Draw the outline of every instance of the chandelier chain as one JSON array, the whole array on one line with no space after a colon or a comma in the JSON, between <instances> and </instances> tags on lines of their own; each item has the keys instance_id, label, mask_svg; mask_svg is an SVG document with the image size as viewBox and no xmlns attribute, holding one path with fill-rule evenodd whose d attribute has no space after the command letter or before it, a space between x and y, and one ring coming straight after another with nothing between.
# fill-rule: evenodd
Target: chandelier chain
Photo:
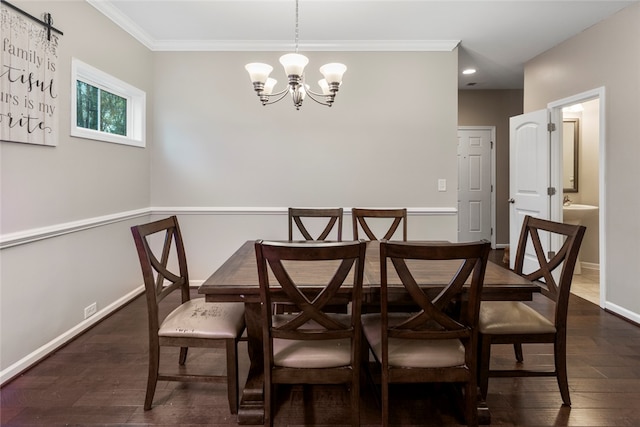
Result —
<instances>
[{"instance_id":1,"label":"chandelier chain","mask_svg":"<svg viewBox=\"0 0 640 427\"><path fill-rule=\"evenodd\" d=\"M299 39L299 7L298 0L296 0L295 19L296 22L295 27L295 53L298 53Z\"/></svg>"}]
</instances>

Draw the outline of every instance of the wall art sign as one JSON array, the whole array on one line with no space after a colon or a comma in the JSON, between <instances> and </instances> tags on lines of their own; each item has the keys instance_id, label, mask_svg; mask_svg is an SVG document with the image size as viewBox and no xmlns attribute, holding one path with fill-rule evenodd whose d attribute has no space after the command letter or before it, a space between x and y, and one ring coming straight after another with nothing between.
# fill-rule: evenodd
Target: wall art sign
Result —
<instances>
[{"instance_id":1,"label":"wall art sign","mask_svg":"<svg viewBox=\"0 0 640 427\"><path fill-rule=\"evenodd\" d=\"M50 16L48 14L49 24L45 23L19 10L3 1L0 8L0 140L50 146L56 146L58 142L59 113L58 108L58 95L59 77L57 73L58 49L58 35L51 33Z\"/></svg>"}]
</instances>

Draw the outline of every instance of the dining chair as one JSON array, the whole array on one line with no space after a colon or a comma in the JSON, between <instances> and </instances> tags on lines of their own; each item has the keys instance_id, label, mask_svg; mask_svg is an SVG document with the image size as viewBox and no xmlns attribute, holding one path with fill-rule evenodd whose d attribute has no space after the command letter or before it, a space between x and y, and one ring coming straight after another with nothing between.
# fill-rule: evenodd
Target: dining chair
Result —
<instances>
[{"instance_id":1,"label":"dining chair","mask_svg":"<svg viewBox=\"0 0 640 427\"><path fill-rule=\"evenodd\" d=\"M478 425L477 402L477 325L481 294L490 246L490 242L445 243L391 242L384 240L380 242L381 294L381 312L362 315L363 334L381 370L382 426L388 426L390 402L389 383L464 383L464 414L468 425ZM451 279L437 295L428 292L417 283L412 270L429 266L429 261L448 260L452 262ZM409 296L416 308L411 312L390 312L388 307L391 296L397 294L399 283Z\"/></svg>"},{"instance_id":2,"label":"dining chair","mask_svg":"<svg viewBox=\"0 0 640 427\"><path fill-rule=\"evenodd\" d=\"M479 385L482 396L486 397L489 377L555 376L557 380L564 405L571 405L568 383L566 361L566 347L567 315L572 278L581 243L586 229L584 226L561 223L525 216L517 248L514 268L515 272L540 285L542 294L551 300L554 306L552 320L525 303L516 301L484 301L481 305L479 321L479 337L481 349L479 368ZM554 367L553 371L540 369L520 369L523 358L522 343L551 343L554 347ZM514 369L490 369L491 344L513 344L518 367ZM549 261L543 247L541 233L553 238L558 236L564 239L562 246L555 254L549 254ZM524 274L526 254L533 247L537 264L535 271ZM557 281L552 273L560 269L560 273Z\"/></svg>"},{"instance_id":3,"label":"dining chair","mask_svg":"<svg viewBox=\"0 0 640 427\"><path fill-rule=\"evenodd\" d=\"M350 389L352 426L358 426L360 418L360 388L361 338L360 313L366 242L278 242L256 241L255 246L260 290L263 332L265 425L272 425L275 413L274 402L275 384L346 384ZM334 313L323 310L336 298L342 303L351 301L351 313ZM296 313L273 314L273 303L286 302L296 306ZM303 267L304 274L293 274L291 270L292 264ZM309 288L309 284L315 285L313 290Z\"/></svg>"},{"instance_id":4,"label":"dining chair","mask_svg":"<svg viewBox=\"0 0 640 427\"><path fill-rule=\"evenodd\" d=\"M337 241L342 241L343 208L290 208L288 209L289 227L289 241L293 241L294 231L294 223L305 241L323 241L327 239L334 228L333 236L335 236ZM287 312L291 312L295 310L294 306L286 303L279 303L275 305L274 309L277 314L281 314ZM307 228L324 224L324 228L317 238L313 238L311 233ZM341 305L333 306L332 309L337 312L347 312L347 305ZM326 219L326 223L322 222Z\"/></svg>"},{"instance_id":5,"label":"dining chair","mask_svg":"<svg viewBox=\"0 0 640 427\"><path fill-rule=\"evenodd\" d=\"M289 240L292 241L294 233L294 223L305 240L311 241L318 240L327 240L334 227L336 230L337 241L342 241L343 208L290 208L288 210L289 226ZM311 227L313 219L310 218L321 219L327 219L327 223L321 233L314 239L307 227ZM302 220L307 217L306 225Z\"/></svg>"},{"instance_id":6,"label":"dining chair","mask_svg":"<svg viewBox=\"0 0 640 427\"><path fill-rule=\"evenodd\" d=\"M375 220L377 224L379 219L393 219L382 239L390 240L402 223L402 240L407 241L407 208L387 209L376 209L352 208L353 235L353 239L358 241L359 237L358 231L360 227L368 239L373 240L379 240L371 228Z\"/></svg>"},{"instance_id":7,"label":"dining chair","mask_svg":"<svg viewBox=\"0 0 640 427\"><path fill-rule=\"evenodd\" d=\"M146 224L131 227L143 275L148 312L149 356L148 377L144 409L151 409L156 387L158 381L179 381L226 382L227 386L229 406L231 413L237 413L238 405L238 363L237 344L245 328L244 311L244 303L219 303L205 302L204 298L191 299L187 263L182 237L176 215L171 217ZM189 347L217 348L223 345L226 349L226 375L213 376L182 372L186 361ZM178 372L160 371L160 361L161 347L180 347ZM173 304L167 301L160 303L175 291L180 293L180 302ZM168 316L162 314L170 310Z\"/></svg>"}]
</instances>

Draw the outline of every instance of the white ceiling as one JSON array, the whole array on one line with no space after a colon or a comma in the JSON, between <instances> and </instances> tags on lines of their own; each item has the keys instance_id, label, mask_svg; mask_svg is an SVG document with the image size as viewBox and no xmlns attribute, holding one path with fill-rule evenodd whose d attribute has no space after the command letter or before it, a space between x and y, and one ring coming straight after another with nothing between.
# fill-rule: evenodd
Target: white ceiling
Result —
<instances>
[{"instance_id":1,"label":"white ceiling","mask_svg":"<svg viewBox=\"0 0 640 427\"><path fill-rule=\"evenodd\" d=\"M514 89L523 87L523 66L525 62L637 1L557 0L466 1L450 0L431 1L419 0L406 1L390 0L299 0L299 38L300 52L316 50L343 51L411 51L448 50L459 45L459 68L473 67L479 70L474 76L459 76L459 88L492 89ZM271 51L284 52L293 50L295 37L295 0L86 0L152 50L253 51Z\"/></svg>"}]
</instances>

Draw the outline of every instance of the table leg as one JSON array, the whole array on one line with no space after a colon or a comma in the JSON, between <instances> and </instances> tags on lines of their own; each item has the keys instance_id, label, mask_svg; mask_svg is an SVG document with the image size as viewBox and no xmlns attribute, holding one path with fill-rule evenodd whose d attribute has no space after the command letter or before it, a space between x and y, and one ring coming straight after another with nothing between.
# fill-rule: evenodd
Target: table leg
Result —
<instances>
[{"instance_id":1,"label":"table leg","mask_svg":"<svg viewBox=\"0 0 640 427\"><path fill-rule=\"evenodd\" d=\"M478 391L478 402L477 406L478 416L478 425L491 425L491 414L489 409L486 403L482 397Z\"/></svg>"},{"instance_id":2,"label":"table leg","mask_svg":"<svg viewBox=\"0 0 640 427\"><path fill-rule=\"evenodd\" d=\"M260 303L245 303L245 317L248 340L247 344L250 361L250 366L246 383L241 395L240 400L237 419L239 424L244 425L264 425L264 385L263 370L262 337L261 312Z\"/></svg>"}]
</instances>

